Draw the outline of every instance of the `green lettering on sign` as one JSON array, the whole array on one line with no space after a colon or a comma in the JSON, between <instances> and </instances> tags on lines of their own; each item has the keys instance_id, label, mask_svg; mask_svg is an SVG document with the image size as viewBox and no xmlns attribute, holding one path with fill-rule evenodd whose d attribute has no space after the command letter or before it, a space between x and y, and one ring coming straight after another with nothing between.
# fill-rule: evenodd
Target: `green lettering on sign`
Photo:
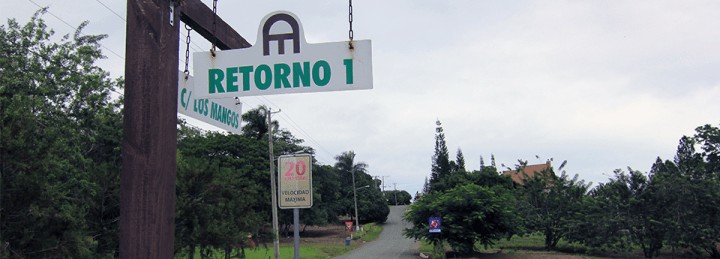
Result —
<instances>
[{"instance_id":1,"label":"green lettering on sign","mask_svg":"<svg viewBox=\"0 0 720 259\"><path fill-rule=\"evenodd\" d=\"M238 92L238 85L236 84L238 80L237 74L238 72L238 68L236 67L230 67L226 69L226 75L227 73L226 80L226 84L227 92Z\"/></svg>"},{"instance_id":2,"label":"green lettering on sign","mask_svg":"<svg viewBox=\"0 0 720 259\"><path fill-rule=\"evenodd\" d=\"M291 70L289 65L281 63L279 63L274 65L275 75L274 79L275 83L275 89L286 88L291 88L290 81L289 83L288 77L290 74Z\"/></svg>"},{"instance_id":3,"label":"green lettering on sign","mask_svg":"<svg viewBox=\"0 0 720 259\"><path fill-rule=\"evenodd\" d=\"M243 79L242 83L243 87L243 91L249 91L250 89L250 77L251 79L250 72L254 71L252 66L241 66L243 67L239 67L239 71L241 74Z\"/></svg>"},{"instance_id":4,"label":"green lettering on sign","mask_svg":"<svg viewBox=\"0 0 720 259\"><path fill-rule=\"evenodd\" d=\"M220 69L209 69L208 71L209 87L209 93L216 93L216 91L219 93L224 93L225 91L222 85L222 82L224 78L224 74L222 70Z\"/></svg>"},{"instance_id":5,"label":"green lettering on sign","mask_svg":"<svg viewBox=\"0 0 720 259\"><path fill-rule=\"evenodd\" d=\"M344 59L343 62L346 68L346 84L353 84L353 60L351 59Z\"/></svg>"},{"instance_id":6,"label":"green lettering on sign","mask_svg":"<svg viewBox=\"0 0 720 259\"><path fill-rule=\"evenodd\" d=\"M298 63L300 62L296 62L294 63L293 64L293 87L299 87L299 83L302 83L303 88L304 87L309 87L310 85L310 63L308 62Z\"/></svg>"},{"instance_id":7,"label":"green lettering on sign","mask_svg":"<svg viewBox=\"0 0 720 259\"><path fill-rule=\"evenodd\" d=\"M318 60L313 66L312 71L312 75L313 81L316 85L320 86L324 86L328 84L330 82L331 76L331 70L330 66L328 62L323 60ZM320 72L321 68L323 70L322 72L322 76L321 78Z\"/></svg>"},{"instance_id":8,"label":"green lettering on sign","mask_svg":"<svg viewBox=\"0 0 720 259\"><path fill-rule=\"evenodd\" d=\"M256 71L255 72L254 76L255 82L256 87L261 90L266 90L271 86L272 82L272 71L270 67L267 65L263 64L258 66ZM264 77L263 79L263 75L264 73Z\"/></svg>"}]
</instances>

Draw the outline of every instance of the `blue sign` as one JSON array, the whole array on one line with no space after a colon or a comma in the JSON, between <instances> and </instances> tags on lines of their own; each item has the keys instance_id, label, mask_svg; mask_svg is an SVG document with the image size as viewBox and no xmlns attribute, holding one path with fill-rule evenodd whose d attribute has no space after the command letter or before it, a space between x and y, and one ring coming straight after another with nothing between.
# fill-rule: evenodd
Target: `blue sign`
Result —
<instances>
[{"instance_id":1,"label":"blue sign","mask_svg":"<svg viewBox=\"0 0 720 259\"><path fill-rule=\"evenodd\" d=\"M428 221L429 225L429 232L432 233L440 233L441 231L441 221L440 217L430 217Z\"/></svg>"}]
</instances>

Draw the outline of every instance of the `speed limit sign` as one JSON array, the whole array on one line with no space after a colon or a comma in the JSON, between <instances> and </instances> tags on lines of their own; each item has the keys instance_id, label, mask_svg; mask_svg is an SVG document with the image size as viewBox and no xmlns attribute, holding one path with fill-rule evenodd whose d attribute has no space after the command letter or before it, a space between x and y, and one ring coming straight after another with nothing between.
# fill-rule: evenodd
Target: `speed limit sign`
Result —
<instances>
[{"instance_id":1,"label":"speed limit sign","mask_svg":"<svg viewBox=\"0 0 720 259\"><path fill-rule=\"evenodd\" d=\"M309 208L313 206L312 185L312 156L309 154L296 154L292 155L283 155L278 158L278 193L279 207L282 209L305 208Z\"/></svg>"}]
</instances>

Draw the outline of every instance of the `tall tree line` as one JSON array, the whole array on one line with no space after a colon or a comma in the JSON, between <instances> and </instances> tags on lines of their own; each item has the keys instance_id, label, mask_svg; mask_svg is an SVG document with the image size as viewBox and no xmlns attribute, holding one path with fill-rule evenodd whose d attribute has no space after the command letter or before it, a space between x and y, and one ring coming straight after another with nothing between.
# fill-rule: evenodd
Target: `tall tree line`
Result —
<instances>
[{"instance_id":1,"label":"tall tree line","mask_svg":"<svg viewBox=\"0 0 720 259\"><path fill-rule=\"evenodd\" d=\"M93 63L103 56L98 45L105 35L86 36L80 33L86 22L72 35L66 35L58 42L50 42L52 33L40 17L44 10L40 10L24 26L11 19L0 28L0 241L0 257L32 257L43 258L66 257L89 258L99 255L111 255L117 252L117 221L119 214L118 188L119 190L120 143L122 134L121 99L113 98L111 93L122 90L122 79L111 80L106 72Z\"/></svg>"},{"instance_id":2,"label":"tall tree line","mask_svg":"<svg viewBox=\"0 0 720 259\"><path fill-rule=\"evenodd\" d=\"M614 171L613 177L594 187L563 170L567 160L557 168L549 168L525 178L522 183L513 182L509 177L501 175L495 166L494 159L490 167L481 162L481 170L469 172L449 165L459 165L463 158L460 150L456 161L449 161L441 123L437 122L435 141L435 154L432 161L430 180L426 182L424 192L405 216L415 227L404 231L406 236L429 241L437 246L447 242L458 254L472 254L476 245L491 245L501 238L536 233L544 235L547 250L557 249L560 240L584 245L589 253L626 252L638 246L647 258L659 256L661 249L668 248L674 255L720 258L718 248L720 244L720 128L710 125L698 127L694 135L681 137L674 160L657 159L647 174L631 169ZM428 217L442 217L443 235L428 233ZM527 161L519 160L515 170L526 176ZM436 256L445 256L440 250Z\"/></svg>"}]
</instances>

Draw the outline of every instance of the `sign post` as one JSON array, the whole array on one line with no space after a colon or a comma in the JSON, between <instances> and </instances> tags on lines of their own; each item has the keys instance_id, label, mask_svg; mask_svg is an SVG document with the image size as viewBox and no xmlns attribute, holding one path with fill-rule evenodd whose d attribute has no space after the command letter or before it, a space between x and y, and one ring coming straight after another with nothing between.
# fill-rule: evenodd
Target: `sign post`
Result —
<instances>
[{"instance_id":1,"label":"sign post","mask_svg":"<svg viewBox=\"0 0 720 259\"><path fill-rule=\"evenodd\" d=\"M173 258L173 246L175 209L176 143L176 93L179 44L179 21L183 21L206 38L214 42L222 49L249 47L251 45L200 0L166 1L151 1L127 0L125 83L123 121L122 165L120 191L119 248L120 258Z\"/></svg>"},{"instance_id":2,"label":"sign post","mask_svg":"<svg viewBox=\"0 0 720 259\"><path fill-rule=\"evenodd\" d=\"M345 242L346 250L350 245L350 243L352 239L352 230L353 222L351 221L347 221L345 222L346 230L346 237Z\"/></svg>"},{"instance_id":3,"label":"sign post","mask_svg":"<svg viewBox=\"0 0 720 259\"><path fill-rule=\"evenodd\" d=\"M312 185L312 158L310 154L297 154L293 155L285 155L278 158L278 187L279 207L282 209L293 209L294 241L294 258L299 258L299 208L311 208L313 204Z\"/></svg>"}]
</instances>

